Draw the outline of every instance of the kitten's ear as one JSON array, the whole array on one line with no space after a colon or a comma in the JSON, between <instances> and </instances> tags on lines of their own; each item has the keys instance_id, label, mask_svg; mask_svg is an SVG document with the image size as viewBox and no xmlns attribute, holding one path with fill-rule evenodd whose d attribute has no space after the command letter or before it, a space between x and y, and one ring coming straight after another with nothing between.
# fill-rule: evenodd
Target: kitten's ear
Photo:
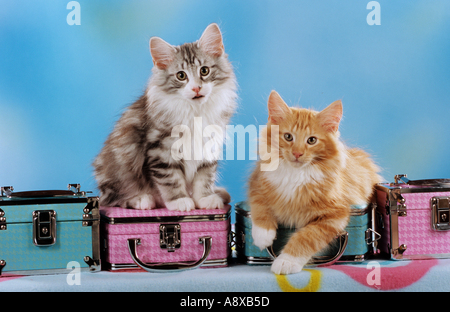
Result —
<instances>
[{"instance_id":1,"label":"kitten's ear","mask_svg":"<svg viewBox=\"0 0 450 312\"><path fill-rule=\"evenodd\" d=\"M152 37L149 43L150 47L150 51L153 61L154 65L161 69L165 69L173 60L175 52L175 48L171 45L162 39L158 37Z\"/></svg>"},{"instance_id":2,"label":"kitten's ear","mask_svg":"<svg viewBox=\"0 0 450 312\"><path fill-rule=\"evenodd\" d=\"M339 127L339 124L343 114L343 109L341 100L339 100L332 103L326 108L320 112L317 116L321 126L327 131L329 132L333 132L333 133L337 131Z\"/></svg>"},{"instance_id":3,"label":"kitten's ear","mask_svg":"<svg viewBox=\"0 0 450 312\"><path fill-rule=\"evenodd\" d=\"M275 91L271 91L268 101L269 121L273 123L277 124L282 121L285 117L286 115L290 113L290 109L289 108L278 93Z\"/></svg>"},{"instance_id":4,"label":"kitten's ear","mask_svg":"<svg viewBox=\"0 0 450 312\"><path fill-rule=\"evenodd\" d=\"M217 24L213 23L206 28L198 42L201 49L212 56L219 57L223 54L224 48L222 39L222 35L219 28Z\"/></svg>"}]
</instances>

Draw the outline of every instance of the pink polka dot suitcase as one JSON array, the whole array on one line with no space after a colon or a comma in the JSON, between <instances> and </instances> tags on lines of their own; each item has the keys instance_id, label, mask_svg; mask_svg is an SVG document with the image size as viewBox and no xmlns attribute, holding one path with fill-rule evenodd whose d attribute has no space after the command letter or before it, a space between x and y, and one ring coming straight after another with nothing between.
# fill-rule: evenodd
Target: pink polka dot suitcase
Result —
<instances>
[{"instance_id":1,"label":"pink polka dot suitcase","mask_svg":"<svg viewBox=\"0 0 450 312\"><path fill-rule=\"evenodd\" d=\"M400 260L405 259L450 258L450 179L418 180L409 180L406 175L396 175L393 183L377 184L377 209L379 213L381 226L381 237L378 246L382 253L388 253L392 259Z\"/></svg>"},{"instance_id":2,"label":"pink polka dot suitcase","mask_svg":"<svg viewBox=\"0 0 450 312\"><path fill-rule=\"evenodd\" d=\"M227 266L231 251L230 206L226 205L223 209L197 209L187 212L173 211L163 208L148 210L142 210L113 207L100 207L101 221L101 243L103 268L113 270L140 268L150 272L166 272L177 271L202 267L216 267Z\"/></svg>"}]
</instances>

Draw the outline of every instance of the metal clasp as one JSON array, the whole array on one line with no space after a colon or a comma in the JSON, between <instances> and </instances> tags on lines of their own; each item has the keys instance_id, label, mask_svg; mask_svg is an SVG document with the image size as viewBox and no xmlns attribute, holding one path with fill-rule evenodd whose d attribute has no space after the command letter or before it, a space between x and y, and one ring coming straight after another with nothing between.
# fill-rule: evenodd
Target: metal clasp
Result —
<instances>
[{"instance_id":1,"label":"metal clasp","mask_svg":"<svg viewBox=\"0 0 450 312\"><path fill-rule=\"evenodd\" d=\"M440 197L439 196L435 197L432 197L431 202L431 207L432 211L431 216L431 225L433 230L438 231L445 231L450 230L450 198L445 196Z\"/></svg>"},{"instance_id":2,"label":"metal clasp","mask_svg":"<svg viewBox=\"0 0 450 312\"><path fill-rule=\"evenodd\" d=\"M33 243L37 246L50 246L55 244L56 240L56 212L53 210L40 210L38 211L33 211Z\"/></svg>"},{"instance_id":3,"label":"metal clasp","mask_svg":"<svg viewBox=\"0 0 450 312\"><path fill-rule=\"evenodd\" d=\"M178 224L161 224L159 228L160 230L160 248L164 249L168 249L168 252L174 252L176 248L177 249L181 247L181 234L180 236L181 226Z\"/></svg>"}]
</instances>

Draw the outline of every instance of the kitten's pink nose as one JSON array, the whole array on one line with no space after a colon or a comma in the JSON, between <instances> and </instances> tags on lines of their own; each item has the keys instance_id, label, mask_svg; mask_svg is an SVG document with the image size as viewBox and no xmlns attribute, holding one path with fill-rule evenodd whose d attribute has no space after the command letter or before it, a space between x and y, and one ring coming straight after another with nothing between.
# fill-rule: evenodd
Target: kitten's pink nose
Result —
<instances>
[{"instance_id":1,"label":"kitten's pink nose","mask_svg":"<svg viewBox=\"0 0 450 312\"><path fill-rule=\"evenodd\" d=\"M192 89L194 92L199 93L201 89L201 87L199 86L195 86L197 87L193 87Z\"/></svg>"},{"instance_id":2,"label":"kitten's pink nose","mask_svg":"<svg viewBox=\"0 0 450 312\"><path fill-rule=\"evenodd\" d=\"M295 152L293 152L293 155L296 157L294 158L298 158L297 159L303 155L303 153Z\"/></svg>"}]
</instances>

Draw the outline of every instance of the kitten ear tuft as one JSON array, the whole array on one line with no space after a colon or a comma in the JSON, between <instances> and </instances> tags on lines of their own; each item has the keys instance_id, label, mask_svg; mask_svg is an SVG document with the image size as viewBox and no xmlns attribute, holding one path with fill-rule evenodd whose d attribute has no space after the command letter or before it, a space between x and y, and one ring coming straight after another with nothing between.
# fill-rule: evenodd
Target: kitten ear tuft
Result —
<instances>
[{"instance_id":1,"label":"kitten ear tuft","mask_svg":"<svg viewBox=\"0 0 450 312\"><path fill-rule=\"evenodd\" d=\"M272 90L269 96L268 102L269 120L271 122L277 124L282 121L285 117L290 111L289 107L286 104L281 97L276 91Z\"/></svg>"},{"instance_id":2,"label":"kitten ear tuft","mask_svg":"<svg viewBox=\"0 0 450 312\"><path fill-rule=\"evenodd\" d=\"M216 23L212 23L206 28L198 42L201 49L212 56L219 57L224 53L224 47L222 39L222 35L218 25Z\"/></svg>"},{"instance_id":3,"label":"kitten ear tuft","mask_svg":"<svg viewBox=\"0 0 450 312\"><path fill-rule=\"evenodd\" d=\"M326 131L335 133L338 130L340 121L342 117L343 113L342 101L340 100L339 100L332 103L326 108L320 112L317 116L319 120L320 124Z\"/></svg>"},{"instance_id":4,"label":"kitten ear tuft","mask_svg":"<svg viewBox=\"0 0 450 312\"><path fill-rule=\"evenodd\" d=\"M154 65L161 69L166 69L173 60L175 49L173 46L166 42L162 39L158 37L152 37L149 42L150 50Z\"/></svg>"}]
</instances>

